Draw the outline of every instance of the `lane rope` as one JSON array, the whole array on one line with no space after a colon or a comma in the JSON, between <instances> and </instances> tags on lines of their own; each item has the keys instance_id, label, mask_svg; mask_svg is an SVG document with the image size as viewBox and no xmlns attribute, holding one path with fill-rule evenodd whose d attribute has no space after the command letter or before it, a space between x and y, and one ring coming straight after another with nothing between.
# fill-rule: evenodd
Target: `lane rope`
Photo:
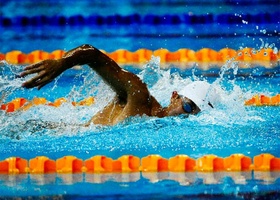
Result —
<instances>
[{"instance_id":1,"label":"lane rope","mask_svg":"<svg viewBox=\"0 0 280 200\"><path fill-rule=\"evenodd\" d=\"M60 27L69 26L120 26L143 25L153 26L164 25L177 25L214 24L229 25L244 24L245 22L248 24L275 24L279 23L280 19L280 12L276 12L272 13L246 14L238 15L234 13L230 13L214 14L211 13L198 15L192 14L166 14L162 15L148 14L142 15L138 14L122 15L117 14L105 16L101 15L92 15L86 16L80 15L65 16L61 15L47 16L43 15L33 16L16 16L12 17L0 16L0 27L24 27L28 26L32 27L51 26L56 26Z\"/></svg>"},{"instance_id":2,"label":"lane rope","mask_svg":"<svg viewBox=\"0 0 280 200\"><path fill-rule=\"evenodd\" d=\"M25 98L16 98L11 101L7 103L1 104L0 102L0 109L5 111L9 113L11 112L20 111L25 111L31 108L32 107L42 105L57 107L61 106L62 104L67 102L67 99L62 97L62 98L55 99L53 102L49 101L45 98L41 97L35 97L31 100L29 100ZM70 103L74 106L89 106L93 104L95 100L94 97L90 96L78 102L72 102Z\"/></svg>"},{"instance_id":3,"label":"lane rope","mask_svg":"<svg viewBox=\"0 0 280 200\"><path fill-rule=\"evenodd\" d=\"M214 50L210 48L204 48L197 51L185 48L182 48L172 52L167 49L158 49L153 51L148 49L139 49L133 52L123 49L119 49L113 52L107 52L103 50L101 51L114 60L118 63L122 64L133 63L144 63L149 61L153 55L154 56L160 57L161 63L208 63L215 64L218 66L222 66L226 62L231 60L234 61L240 61L248 63L253 67L256 66L263 66L268 68L272 68L278 66L280 61L280 51L277 50L277 48L263 48L258 50L249 47L238 50L228 48L224 48L218 51ZM57 59L61 58L65 54L65 50L56 50L52 52L48 52L41 50L36 50L29 53L24 53L19 50L14 50L4 54L0 52L0 61L4 60L11 64L23 65L36 63L43 60L48 59ZM248 68L248 66L244 64L243 68Z\"/></svg>"},{"instance_id":4,"label":"lane rope","mask_svg":"<svg viewBox=\"0 0 280 200\"><path fill-rule=\"evenodd\" d=\"M16 98L11 101L7 103L0 103L0 109L9 113L17 111L25 111L31 108L32 107L41 105L57 107L61 106L64 103L69 103L67 99L63 97L55 99L53 102L47 100L46 98L42 97L35 97L31 100L25 99L27 98ZM276 94L275 96L268 96L261 94L259 95L254 95L251 99L245 100L244 105L247 106L280 106L280 94ZM74 106L91 106L95 101L94 97L90 96L78 102L72 102L70 103Z\"/></svg>"},{"instance_id":5,"label":"lane rope","mask_svg":"<svg viewBox=\"0 0 280 200\"><path fill-rule=\"evenodd\" d=\"M210 172L225 171L229 172L248 171L280 171L280 158L274 156L268 153L263 153L253 157L253 160L249 157L242 154L232 154L228 157L223 158L212 154L203 156L197 159L195 159L183 154L177 155L168 159L156 154L151 154L141 158L131 155L123 155L115 160L109 157L102 155L96 155L85 160L76 157L71 155L62 157L55 160L49 158L45 156L38 156L29 160L19 157L10 157L4 160L0 161L0 173L8 174L31 173L82 173L80 172L95 173L122 172Z\"/></svg>"}]
</instances>

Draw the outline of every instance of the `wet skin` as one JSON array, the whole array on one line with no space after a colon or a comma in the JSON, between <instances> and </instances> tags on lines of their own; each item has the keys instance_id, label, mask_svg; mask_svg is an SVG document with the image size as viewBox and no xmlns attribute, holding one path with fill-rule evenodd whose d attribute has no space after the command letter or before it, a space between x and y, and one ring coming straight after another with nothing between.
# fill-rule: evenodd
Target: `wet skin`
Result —
<instances>
[{"instance_id":1,"label":"wet skin","mask_svg":"<svg viewBox=\"0 0 280 200\"><path fill-rule=\"evenodd\" d=\"M113 125L118 123L131 116L141 116L143 115L161 117L170 116L174 116L182 114L195 114L199 112L199 108L196 106L191 113L186 113L183 108L182 103L184 97L186 102L187 101L192 101L185 97L180 96L176 91L173 92L170 100L170 104L166 107L162 107L159 103L150 93L146 84L142 82L138 76L119 67L117 63L97 49L90 45L83 45L67 52L61 59L51 60L51 59L42 61L38 63L28 66L24 69L20 76L24 77L31 74L36 74L32 78L23 83L22 86L26 88L32 88L36 87L40 89L47 84L52 81L64 71L77 65L87 65L103 78L102 79L116 92L116 97L102 110L95 114L89 122L83 125L87 126L91 124Z\"/></svg>"}]
</instances>

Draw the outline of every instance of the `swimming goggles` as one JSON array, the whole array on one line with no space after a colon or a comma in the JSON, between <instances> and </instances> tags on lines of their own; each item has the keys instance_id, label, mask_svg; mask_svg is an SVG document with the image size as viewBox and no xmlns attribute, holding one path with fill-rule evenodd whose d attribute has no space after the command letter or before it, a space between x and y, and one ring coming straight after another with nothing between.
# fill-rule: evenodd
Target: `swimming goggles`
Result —
<instances>
[{"instance_id":1,"label":"swimming goggles","mask_svg":"<svg viewBox=\"0 0 280 200\"><path fill-rule=\"evenodd\" d=\"M195 103L190 100L185 99L187 98L182 98L182 106L183 110L187 113L193 113L195 111L196 107L197 107Z\"/></svg>"}]
</instances>

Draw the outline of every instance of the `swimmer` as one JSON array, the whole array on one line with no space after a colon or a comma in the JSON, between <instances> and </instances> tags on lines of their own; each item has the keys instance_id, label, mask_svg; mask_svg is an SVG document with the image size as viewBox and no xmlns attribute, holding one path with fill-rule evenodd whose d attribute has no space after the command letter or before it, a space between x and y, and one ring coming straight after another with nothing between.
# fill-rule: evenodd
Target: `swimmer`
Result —
<instances>
[{"instance_id":1,"label":"swimmer","mask_svg":"<svg viewBox=\"0 0 280 200\"><path fill-rule=\"evenodd\" d=\"M39 89L55 79L58 76L66 70L77 65L87 65L103 78L103 80L115 91L116 95L112 101L100 111L92 117L90 121L84 125L89 127L90 123L104 125L114 125L132 116L144 116L142 115L158 117L175 116L183 114L196 114L205 109L213 108L213 103L217 100L217 96L210 86L210 84L204 81L196 81L184 87L180 92L174 91L171 96L170 103L167 107L162 107L158 101L151 95L145 83L136 75L123 69L113 60L91 45L83 45L67 52L62 58L54 60L50 59L28 66L24 70L20 75L21 78L31 74L37 74L32 78L21 85L26 88L32 88L36 87Z\"/></svg>"}]
</instances>

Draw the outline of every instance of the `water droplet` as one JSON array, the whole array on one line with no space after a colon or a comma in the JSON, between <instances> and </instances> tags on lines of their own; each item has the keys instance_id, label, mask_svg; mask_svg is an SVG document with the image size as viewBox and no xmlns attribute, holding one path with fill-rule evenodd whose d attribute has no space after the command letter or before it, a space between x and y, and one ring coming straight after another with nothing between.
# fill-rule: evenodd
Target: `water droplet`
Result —
<instances>
[{"instance_id":1,"label":"water droplet","mask_svg":"<svg viewBox=\"0 0 280 200\"><path fill-rule=\"evenodd\" d=\"M260 37L261 44L260 49L263 49L264 47L264 42Z\"/></svg>"},{"instance_id":2,"label":"water droplet","mask_svg":"<svg viewBox=\"0 0 280 200\"><path fill-rule=\"evenodd\" d=\"M260 33L266 34L266 30L264 29L259 31L262 32Z\"/></svg>"},{"instance_id":3,"label":"water droplet","mask_svg":"<svg viewBox=\"0 0 280 200\"><path fill-rule=\"evenodd\" d=\"M273 43L268 46L268 47L272 49L272 48L276 45Z\"/></svg>"},{"instance_id":4,"label":"water droplet","mask_svg":"<svg viewBox=\"0 0 280 200\"><path fill-rule=\"evenodd\" d=\"M274 47L273 52L275 54L279 53L278 52L278 48L276 47Z\"/></svg>"},{"instance_id":5,"label":"water droplet","mask_svg":"<svg viewBox=\"0 0 280 200\"><path fill-rule=\"evenodd\" d=\"M269 46L269 43L266 43L265 46L266 50Z\"/></svg>"}]
</instances>

